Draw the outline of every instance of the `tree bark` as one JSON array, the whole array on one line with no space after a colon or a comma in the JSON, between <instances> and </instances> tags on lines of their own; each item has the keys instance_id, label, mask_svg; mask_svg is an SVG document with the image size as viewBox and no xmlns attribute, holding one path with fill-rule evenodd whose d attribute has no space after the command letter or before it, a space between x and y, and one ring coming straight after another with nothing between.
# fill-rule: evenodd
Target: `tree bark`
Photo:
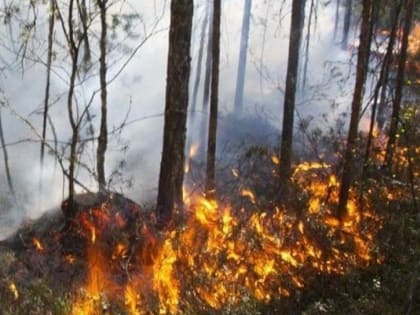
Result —
<instances>
[{"instance_id":1,"label":"tree bark","mask_svg":"<svg viewBox=\"0 0 420 315\"><path fill-rule=\"evenodd\" d=\"M51 11L49 17L48 45L47 58L47 67L46 80L44 102L43 118L42 129L42 139L40 151L40 155L41 175L43 171L45 149L46 133L48 117L49 103L50 90L51 72L52 61L53 49L54 31L55 17L55 0L50 0L50 9Z\"/></svg>"},{"instance_id":2,"label":"tree bark","mask_svg":"<svg viewBox=\"0 0 420 315\"><path fill-rule=\"evenodd\" d=\"M386 168L390 171L392 164L394 149L397 137L398 131L399 114L400 114L402 96L403 88L405 84L404 80L405 70L405 66L407 58L408 38L410 31L414 8L414 0L405 0L405 7L406 14L404 24L400 54L397 73L395 93L395 97L393 101L393 107L387 145L386 150L385 160L385 164Z\"/></svg>"},{"instance_id":3,"label":"tree bark","mask_svg":"<svg viewBox=\"0 0 420 315\"><path fill-rule=\"evenodd\" d=\"M216 189L215 180L215 160L216 152L217 130L218 106L218 95L219 73L220 43L220 30L221 8L221 0L214 0L213 19L212 53L212 65L211 88L210 112L208 138L207 153L206 185L206 196L209 198L214 198Z\"/></svg>"},{"instance_id":4,"label":"tree bark","mask_svg":"<svg viewBox=\"0 0 420 315\"><path fill-rule=\"evenodd\" d=\"M348 45L348 39L349 35L350 25L352 10L352 0L346 0L346 9L344 19L343 33L342 44L342 49L345 50L347 49Z\"/></svg>"},{"instance_id":5,"label":"tree bark","mask_svg":"<svg viewBox=\"0 0 420 315\"><path fill-rule=\"evenodd\" d=\"M173 211L182 210L183 200L182 188L184 173L184 156L188 99L188 85L190 73L190 49L193 9L193 0L171 0L171 15L167 72L165 116L163 142L163 149L160 170L157 202L158 228L162 228L168 224L172 216Z\"/></svg>"},{"instance_id":6,"label":"tree bark","mask_svg":"<svg viewBox=\"0 0 420 315\"><path fill-rule=\"evenodd\" d=\"M304 91L305 89L307 77L309 58L309 52L311 36L311 28L313 13L314 15L315 5L314 0L311 0L310 7L306 36L305 49L304 66L302 79L302 83L301 90Z\"/></svg>"},{"instance_id":7,"label":"tree bark","mask_svg":"<svg viewBox=\"0 0 420 315\"><path fill-rule=\"evenodd\" d=\"M213 9L211 5L209 11L210 22L208 25L208 40L206 61L205 76L204 80L203 93L203 100L202 104L203 118L200 130L199 138L200 138L199 156L204 160L205 154L205 147L204 143L206 142L208 129L208 121L206 115L208 111L210 96L210 89L212 69L212 52L213 30Z\"/></svg>"},{"instance_id":8,"label":"tree bark","mask_svg":"<svg viewBox=\"0 0 420 315\"><path fill-rule=\"evenodd\" d=\"M4 132L2 123L1 108L0 111L0 139L3 152L3 157L6 175L9 191L12 197L13 202L16 204L17 200L12 178L10 170L8 154L4 136Z\"/></svg>"},{"instance_id":9,"label":"tree bark","mask_svg":"<svg viewBox=\"0 0 420 315\"><path fill-rule=\"evenodd\" d=\"M243 108L243 103L244 89L246 66L247 60L248 46L250 25L251 11L252 4L252 0L245 0L245 4L244 8L242 24L241 40L239 57L237 75L235 95L234 106L234 110L236 114L242 113Z\"/></svg>"},{"instance_id":10,"label":"tree bark","mask_svg":"<svg viewBox=\"0 0 420 315\"><path fill-rule=\"evenodd\" d=\"M197 101L199 87L201 79L201 74L204 50L205 42L205 37L208 24L209 16L209 12L208 8L209 4L207 2L207 5L204 19L202 24L200 44L198 53L196 73L193 89L192 96L192 100L190 105L191 107L192 120L193 122L196 115Z\"/></svg>"},{"instance_id":11,"label":"tree bark","mask_svg":"<svg viewBox=\"0 0 420 315\"><path fill-rule=\"evenodd\" d=\"M372 111L370 119L370 123L364 160L364 172L368 164L370 154L370 150L373 139L373 132L376 120L379 129L383 129L382 128L383 123L379 124L379 115L383 116L384 104L382 104L382 97L385 99L385 97L381 95L381 100L378 98L381 90L381 94L385 92L388 79L389 68L392 61L393 52L396 35L400 12L401 12L401 1L398 1L395 8L395 16L393 20L393 24L391 32L388 40L388 44L386 52L383 58L382 63L380 74L375 89L373 99ZM381 121L385 118L381 117ZM381 107L382 109L380 113Z\"/></svg>"},{"instance_id":12,"label":"tree bark","mask_svg":"<svg viewBox=\"0 0 420 315\"><path fill-rule=\"evenodd\" d=\"M100 12L101 29L100 42L99 44L100 48L99 67L100 83L101 112L100 133L99 132L97 151L97 172L99 188L100 193L106 191L105 166L105 154L107 147L108 138L107 131L107 84L106 80L107 68L106 62L107 46L107 26L106 22L107 8L107 0L98 0L97 2Z\"/></svg>"},{"instance_id":13,"label":"tree bark","mask_svg":"<svg viewBox=\"0 0 420 315\"><path fill-rule=\"evenodd\" d=\"M81 0L81 4L79 0L78 0L77 4L81 23L83 29L84 37L84 52L83 61L85 68L85 70L87 70L90 64L91 59L91 55L89 39L88 32L88 13L86 4L86 0ZM98 6L101 7L101 2L107 2L107 0L98 0ZM100 15L102 14L100 11Z\"/></svg>"},{"instance_id":14,"label":"tree bark","mask_svg":"<svg viewBox=\"0 0 420 315\"><path fill-rule=\"evenodd\" d=\"M334 29L334 33L333 37L334 41L336 40L337 36L338 24L339 20L339 16L340 0L336 0L336 5L335 18Z\"/></svg>"},{"instance_id":15,"label":"tree bark","mask_svg":"<svg viewBox=\"0 0 420 315\"><path fill-rule=\"evenodd\" d=\"M302 28L304 17L305 0L293 0L292 9L291 25L289 47L288 61L286 82L284 104L281 144L281 161L279 170L280 172L280 190L284 191L290 181L291 171L292 150L293 132L295 101L298 68L300 44L302 35Z\"/></svg>"},{"instance_id":16,"label":"tree bark","mask_svg":"<svg viewBox=\"0 0 420 315\"><path fill-rule=\"evenodd\" d=\"M68 174L69 186L68 208L69 210L66 220L72 219L75 213L74 203L75 189L75 167L77 159L77 146L79 138L79 125L73 109L73 101L78 65L79 45L76 44L75 35L73 24L73 12L74 0L70 0L68 11L68 43L72 65L70 75L69 90L67 96L67 108L69 120L72 132L70 147L69 170Z\"/></svg>"},{"instance_id":17,"label":"tree bark","mask_svg":"<svg viewBox=\"0 0 420 315\"><path fill-rule=\"evenodd\" d=\"M362 22L360 34L360 44L358 50L358 55L356 77L352 105L351 117L348 134L346 149L344 157L343 168L340 188L338 205L336 214L338 218L343 219L347 212L347 204L349 196L349 191L352 180L352 175L354 168L353 162L357 139L359 118L360 118L360 112L363 99L365 81L366 79L366 72L370 47L369 36L369 29L371 24L372 12L372 0L363 0L362 18Z\"/></svg>"}]
</instances>

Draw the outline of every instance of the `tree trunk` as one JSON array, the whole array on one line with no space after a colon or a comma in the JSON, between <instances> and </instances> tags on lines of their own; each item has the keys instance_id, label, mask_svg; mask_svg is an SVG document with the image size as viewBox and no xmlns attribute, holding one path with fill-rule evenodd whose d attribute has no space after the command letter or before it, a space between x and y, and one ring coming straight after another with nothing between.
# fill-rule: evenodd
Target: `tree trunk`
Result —
<instances>
[{"instance_id":1,"label":"tree trunk","mask_svg":"<svg viewBox=\"0 0 420 315\"><path fill-rule=\"evenodd\" d=\"M91 56L89 38L88 33L87 35L88 29L88 13L86 4L86 0L82 0L82 2L77 1L80 19L83 30L84 36L84 52L83 61L85 69L86 70L90 67ZM104 6L105 5L106 5L107 0L98 0L98 5L99 6L101 11L101 2L105 2ZM101 16L102 12L100 12Z\"/></svg>"},{"instance_id":2,"label":"tree trunk","mask_svg":"<svg viewBox=\"0 0 420 315\"><path fill-rule=\"evenodd\" d=\"M387 100L387 89L389 77L389 73L394 57L394 50L399 23L402 6L402 1L404 0L399 0L396 5L394 19L386 54L389 56L387 60L384 61L385 66L383 80L381 84L382 88L381 89L381 93L379 103L377 117L377 121L378 127L381 131L383 129L385 121L385 111Z\"/></svg>"},{"instance_id":3,"label":"tree trunk","mask_svg":"<svg viewBox=\"0 0 420 315\"><path fill-rule=\"evenodd\" d=\"M311 30L312 18L315 10L314 1L315 0L311 0L310 7L307 29L305 44L305 49L304 66L302 79L302 83L301 90L304 91L305 89L306 84L308 67L309 59L309 53L311 34Z\"/></svg>"},{"instance_id":4,"label":"tree trunk","mask_svg":"<svg viewBox=\"0 0 420 315\"><path fill-rule=\"evenodd\" d=\"M171 20L170 24L166 92L165 119L164 124L163 149L160 170L157 204L158 227L162 228L168 224L172 216L173 211L181 210L183 202L183 196L182 189L184 173L184 156L188 99L188 85L190 73L190 49L193 9L193 0L171 0Z\"/></svg>"},{"instance_id":5,"label":"tree trunk","mask_svg":"<svg viewBox=\"0 0 420 315\"><path fill-rule=\"evenodd\" d=\"M211 88L210 113L208 137L207 154L206 184L206 196L209 198L214 198L216 186L215 185L215 161L216 151L217 129L218 107L218 93L219 71L220 40L220 30L221 8L221 0L214 0L213 17L212 55L212 65Z\"/></svg>"},{"instance_id":6,"label":"tree trunk","mask_svg":"<svg viewBox=\"0 0 420 315\"><path fill-rule=\"evenodd\" d=\"M107 0L98 0L98 5L100 12L101 29L100 42L99 44L100 48L99 67L100 83L101 112L101 116L100 131L98 139L97 154L97 172L99 188L99 191L103 192L106 190L105 169L104 165L105 163L105 154L107 147L108 138L107 131L107 84L106 80L107 68L106 62L107 46L107 26L106 22L107 8L106 9Z\"/></svg>"},{"instance_id":7,"label":"tree trunk","mask_svg":"<svg viewBox=\"0 0 420 315\"><path fill-rule=\"evenodd\" d=\"M239 56L237 76L236 85L234 105L234 110L236 114L242 113L243 105L244 87L245 79L246 65L247 61L248 45L250 25L251 11L252 4L252 0L245 0L245 4L244 8L242 24L241 40Z\"/></svg>"},{"instance_id":8,"label":"tree trunk","mask_svg":"<svg viewBox=\"0 0 420 315\"><path fill-rule=\"evenodd\" d=\"M399 112L400 114L402 96L403 88L405 84L404 80L405 70L405 66L407 58L408 38L410 31L414 8L414 0L405 0L405 7L406 14L404 24L401 47L396 80L395 97L393 101L393 107L386 151L385 158L385 164L386 168L390 171L391 170L394 151L398 130Z\"/></svg>"},{"instance_id":9,"label":"tree trunk","mask_svg":"<svg viewBox=\"0 0 420 315\"><path fill-rule=\"evenodd\" d=\"M352 0L346 0L346 9L345 13L343 30L342 47L343 50L346 50L348 46L348 39L349 35L350 25L352 10Z\"/></svg>"},{"instance_id":10,"label":"tree trunk","mask_svg":"<svg viewBox=\"0 0 420 315\"><path fill-rule=\"evenodd\" d=\"M70 0L68 11L68 42L72 65L70 76L69 89L67 96L67 110L72 133L70 148L69 169L68 175L69 185L68 209L69 209L67 220L72 219L75 213L74 203L75 187L75 167L77 159L77 147L79 136L79 125L75 114L73 110L73 101L78 65L79 46L75 40L75 33L73 25L73 10L74 0Z\"/></svg>"},{"instance_id":11,"label":"tree trunk","mask_svg":"<svg viewBox=\"0 0 420 315\"><path fill-rule=\"evenodd\" d=\"M344 158L343 168L339 196L339 201L337 209L337 217L343 219L347 211L347 204L349 196L349 191L352 179L352 175L354 168L353 163L356 146L358 130L358 126L361 107L363 99L365 81L366 79L366 72L370 47L369 38L369 29L371 24L372 12L372 0L363 0L362 18L362 22L360 34L360 44L358 50L357 70L352 105L351 117L348 134L346 150Z\"/></svg>"},{"instance_id":12,"label":"tree trunk","mask_svg":"<svg viewBox=\"0 0 420 315\"><path fill-rule=\"evenodd\" d=\"M44 105L43 115L42 132L42 139L40 153L41 176L42 176L44 160L45 150L46 132L47 126L49 105L50 87L51 72L53 49L54 32L55 16L55 0L50 0L50 9L51 11L49 17L48 45L47 58L47 62L46 67L47 65L46 82L45 88Z\"/></svg>"},{"instance_id":13,"label":"tree trunk","mask_svg":"<svg viewBox=\"0 0 420 315\"><path fill-rule=\"evenodd\" d=\"M204 19L202 24L200 44L199 48L197 61L196 74L193 88L191 104L190 103L191 108L192 122L194 122L194 119L196 115L197 101L199 87L201 79L201 75L203 56L204 49L205 43L206 32L208 24L209 16L209 12L208 8L209 4L207 2L207 5Z\"/></svg>"},{"instance_id":14,"label":"tree trunk","mask_svg":"<svg viewBox=\"0 0 420 315\"><path fill-rule=\"evenodd\" d=\"M3 157L6 175L9 191L13 201L15 205L17 201L14 187L10 170L8 155L7 149L4 136L4 132L2 123L1 108L0 111L0 139L3 152Z\"/></svg>"},{"instance_id":15,"label":"tree trunk","mask_svg":"<svg viewBox=\"0 0 420 315\"><path fill-rule=\"evenodd\" d=\"M334 33L333 37L334 41L336 40L337 36L338 25L339 19L339 14L340 2L341 2L340 0L336 0L336 7L335 18L334 29Z\"/></svg>"},{"instance_id":16,"label":"tree trunk","mask_svg":"<svg viewBox=\"0 0 420 315\"><path fill-rule=\"evenodd\" d=\"M203 117L200 129L199 140L199 156L204 159L205 155L205 146L204 144L207 138L208 125L208 121L206 115L208 112L208 108L210 97L210 89L212 69L212 52L213 30L213 8L209 5L209 12L210 22L208 25L208 40L206 61L206 65L204 82L203 91L203 98L202 107Z\"/></svg>"},{"instance_id":17,"label":"tree trunk","mask_svg":"<svg viewBox=\"0 0 420 315\"><path fill-rule=\"evenodd\" d=\"M385 92L387 83L389 70L392 59L394 45L401 7L401 1L398 1L396 5L395 12L395 16L390 36L388 42L387 50L383 59L380 74L375 89L373 99L372 111L370 119L370 123L365 154L364 161L364 171L368 165L369 158L370 154L370 150L373 139L373 130L375 125L375 121L377 121L378 127L381 130L383 122L380 126L378 117L379 115L383 116L384 104L382 104L379 98L381 90L381 94ZM378 111L382 108L382 112ZM381 120L385 119L382 116Z\"/></svg>"},{"instance_id":18,"label":"tree trunk","mask_svg":"<svg viewBox=\"0 0 420 315\"><path fill-rule=\"evenodd\" d=\"M304 17L305 0L293 0L292 8L291 25L289 47L288 61L286 83L284 102L283 121L282 127L281 148L280 179L281 190L282 192L286 188L291 176L292 144L293 138L293 127L297 78L299 58L299 52L302 33L302 28Z\"/></svg>"}]
</instances>

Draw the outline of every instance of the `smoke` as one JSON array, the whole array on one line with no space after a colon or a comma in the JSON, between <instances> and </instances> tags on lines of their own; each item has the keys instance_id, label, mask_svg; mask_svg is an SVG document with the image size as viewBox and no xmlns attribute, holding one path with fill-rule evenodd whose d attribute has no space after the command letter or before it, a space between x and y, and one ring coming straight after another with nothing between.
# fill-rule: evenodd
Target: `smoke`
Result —
<instances>
[{"instance_id":1,"label":"smoke","mask_svg":"<svg viewBox=\"0 0 420 315\"><path fill-rule=\"evenodd\" d=\"M106 175L111 178L111 187L126 194L141 204L153 201L156 193L162 142L169 15L168 0L133 1L123 9L122 14L137 12L139 19L134 19L130 37L118 30L112 36L108 78L120 74L108 87L109 102L109 129L116 132L111 136L106 158ZM245 84L244 109L249 116L250 126L242 134L246 137L252 134L264 134L265 129L272 133L280 129L287 55L290 7L274 1L253 1ZM39 139L22 120L3 107L4 129L11 171L18 196L18 205L13 205L8 201L9 195L3 168L0 169L0 240L12 231L26 218L36 218L49 209L56 209L66 195L67 184L50 149L42 173L39 166ZM331 4L320 3L315 34L311 42L309 58L308 87L299 93L297 109L304 118L308 115L319 116L323 113L330 113L329 105L334 101L343 105L342 110L347 110L348 98L340 82L350 67L348 61L349 54L333 45L332 40L335 7ZM14 52L2 47L0 51L1 58L8 66L1 72L0 87L12 108L31 123L41 133L41 112L44 94L46 69L40 62L24 61L25 71L21 73ZM222 32L219 99L222 116L226 117L233 108L234 92L239 51L243 1L231 0L223 3ZM69 63L57 47L53 70L50 114L58 139L57 151L63 152L70 137L70 129L65 102L68 80ZM92 94L100 86L96 69L76 92L80 108L88 102ZM205 4L205 0L196 2L192 53L194 66L200 40L200 26ZM46 39L46 27L45 23L37 29L37 41L28 53L42 60L46 58ZM95 164L95 145L89 142L84 148L82 162L92 169ZM76 177L92 190L96 190L96 185L90 173L84 167L80 167ZM97 94L91 107L92 123L97 133L99 124L99 99ZM244 130L245 126L235 125L235 119L226 121L234 125L220 127L226 132L221 138L220 147L228 143L228 130ZM154 32L124 67L134 49L149 32ZM5 46L13 46L7 40L11 32L3 27L0 31ZM97 43L94 39L91 43L93 64L98 56ZM252 123L262 113L270 127ZM334 85L329 85L332 71L341 72L334 80ZM47 138L54 149L52 129L48 129ZM46 21L46 14L41 10L37 19ZM19 33L16 22L11 33L15 36ZM119 6L114 6L111 13L121 12ZM192 68L192 80L197 69ZM199 112L200 116L205 118L207 113ZM81 136L88 137L85 128ZM131 22L122 19L122 24ZM201 111L201 102L196 109ZM57 34L58 40L64 40ZM194 132L195 127L188 132Z\"/></svg>"}]
</instances>

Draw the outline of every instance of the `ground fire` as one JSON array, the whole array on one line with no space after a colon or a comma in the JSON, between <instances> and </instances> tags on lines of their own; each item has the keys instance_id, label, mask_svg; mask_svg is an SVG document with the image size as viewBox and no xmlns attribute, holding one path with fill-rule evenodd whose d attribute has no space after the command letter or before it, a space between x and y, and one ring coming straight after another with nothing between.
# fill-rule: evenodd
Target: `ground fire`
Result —
<instances>
[{"instance_id":1,"label":"ground fire","mask_svg":"<svg viewBox=\"0 0 420 315\"><path fill-rule=\"evenodd\" d=\"M47 264L48 272L65 273L74 298L69 315L114 314L118 308L128 314L181 314L192 308L204 311L215 311L239 304L248 298L267 303L274 299L285 299L296 294L310 285L314 278L326 275L341 275L354 268L361 268L380 263L382 258L376 251L375 238L381 226L381 218L371 211L369 190L361 200L354 193L349 203L346 217L340 221L333 214L333 206L337 203L338 183L328 164L304 162L297 166L292 180L308 196L306 212L299 213L277 206L272 209L262 209L258 195L246 186L237 192L237 198L243 199L245 206L237 208L227 198L221 201L209 200L197 193L189 194L185 201L185 212L171 228L159 232L154 228L155 220L153 215L119 194L79 196L80 208L69 227L31 236L31 259ZM18 287L11 281L10 290L15 299L19 299ZM271 156L273 170L277 167L279 159ZM232 173L234 178L240 178L241 174L237 171Z\"/></svg>"}]
</instances>

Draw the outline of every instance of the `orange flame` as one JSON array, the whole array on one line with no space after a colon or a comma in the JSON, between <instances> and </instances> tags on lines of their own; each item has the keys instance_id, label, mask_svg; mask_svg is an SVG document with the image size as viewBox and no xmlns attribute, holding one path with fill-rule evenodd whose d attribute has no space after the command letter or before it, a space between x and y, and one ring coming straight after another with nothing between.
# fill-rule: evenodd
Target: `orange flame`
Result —
<instances>
[{"instance_id":1,"label":"orange flame","mask_svg":"<svg viewBox=\"0 0 420 315\"><path fill-rule=\"evenodd\" d=\"M258 195L248 189L243 189L238 193L251 201L251 209L235 209L229 204L224 204L193 194L187 203L185 220L182 225L166 232L156 238L146 224L139 225L136 236L143 242L133 255L134 247L125 240L116 241L107 257L100 249L102 231L111 220L109 216L91 211L96 220L89 220L89 215L84 218L83 225L88 233L83 234L90 241L87 254L89 267L86 283L72 310L73 315L94 314L107 295L121 294L126 312L133 315L146 314L153 304L158 314L182 314L184 299L193 299L210 309L216 310L240 303L244 293L264 303L279 295L289 296L306 285L306 279L302 270L314 273L342 274L355 266L360 267L379 262L372 252L376 232L381 226L380 220L370 211L368 202L361 212L355 194L351 191L346 215L341 221L334 217L332 208L338 201L339 184L326 163L302 163L296 167L292 180L306 192L308 197L308 207L302 217L279 208L269 211L257 208ZM126 283L115 283L110 280L109 263L123 265L128 275ZM314 235L313 226L320 226L326 239L320 243ZM129 257L138 257L132 263Z\"/></svg>"},{"instance_id":2,"label":"orange flame","mask_svg":"<svg viewBox=\"0 0 420 315\"><path fill-rule=\"evenodd\" d=\"M14 297L14 298L16 301L19 297L19 293L16 286L14 282L11 282L9 285L9 289L12 293Z\"/></svg>"},{"instance_id":3,"label":"orange flame","mask_svg":"<svg viewBox=\"0 0 420 315\"><path fill-rule=\"evenodd\" d=\"M44 248L40 240L39 239L34 237L32 240L32 242L34 246L37 249L35 250L42 251L44 250Z\"/></svg>"}]
</instances>

